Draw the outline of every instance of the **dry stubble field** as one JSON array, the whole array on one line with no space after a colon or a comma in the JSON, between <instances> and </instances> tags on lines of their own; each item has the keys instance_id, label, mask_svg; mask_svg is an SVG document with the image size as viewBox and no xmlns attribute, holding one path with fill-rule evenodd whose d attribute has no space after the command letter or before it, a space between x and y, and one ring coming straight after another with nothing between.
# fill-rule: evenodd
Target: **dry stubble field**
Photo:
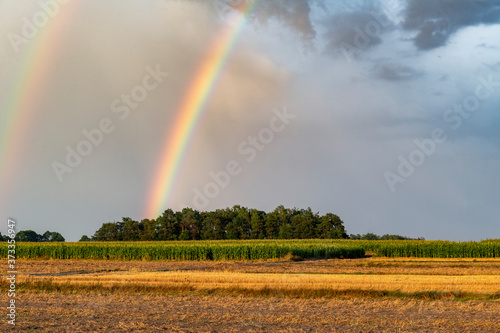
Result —
<instances>
[{"instance_id":1,"label":"dry stubble field","mask_svg":"<svg viewBox=\"0 0 500 333\"><path fill-rule=\"evenodd\" d=\"M17 325L14 331L69 332L125 332L129 331L216 332L438 332L500 332L500 259L450 259L366 258L337 260L237 262L196 262L53 260L19 260ZM2 320L1 332L7 328L6 320ZM1 295L4 303L7 299L6 295Z\"/></svg>"}]
</instances>

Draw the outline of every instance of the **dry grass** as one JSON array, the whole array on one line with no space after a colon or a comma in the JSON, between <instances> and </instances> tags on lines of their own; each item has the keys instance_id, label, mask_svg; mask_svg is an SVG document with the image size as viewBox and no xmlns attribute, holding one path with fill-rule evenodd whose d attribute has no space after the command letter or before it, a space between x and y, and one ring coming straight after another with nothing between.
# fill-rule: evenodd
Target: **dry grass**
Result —
<instances>
[{"instance_id":1,"label":"dry grass","mask_svg":"<svg viewBox=\"0 0 500 333\"><path fill-rule=\"evenodd\" d=\"M380 275L385 274L438 275L500 275L500 259L424 259L398 258L394 259L380 258L368 258L364 259L347 259L313 260L293 262L292 261L236 262L188 261L184 262L136 261L48 260L17 260L18 271L23 274L45 274L67 272L81 272L85 273L101 271L144 271L167 270L210 271L276 273L312 273L316 274L325 273L372 274Z\"/></svg>"},{"instance_id":2,"label":"dry grass","mask_svg":"<svg viewBox=\"0 0 500 333\"><path fill-rule=\"evenodd\" d=\"M341 274L277 274L218 272L191 272L176 271L172 272L113 272L49 277L51 285L70 286L95 286L126 291L139 292L149 290L161 291L180 290L186 286L190 292L212 292L224 290L237 290L256 291L256 295L263 289L271 291L276 290L281 292L291 290L290 294L299 295L302 290L306 296L315 290L322 294L330 295L332 291L357 290L381 292L386 291L396 291L404 293L435 292L461 294L472 294L493 295L500 292L500 277L492 275L458 276L416 275L363 275ZM48 277L33 277L28 280L33 283L47 281ZM18 282L26 282L28 278L22 277Z\"/></svg>"},{"instance_id":3,"label":"dry grass","mask_svg":"<svg viewBox=\"0 0 500 333\"><path fill-rule=\"evenodd\" d=\"M332 299L254 298L240 297L198 296L170 296L117 294L111 295L43 293L39 294L24 293L19 296L18 322L15 329L9 328L3 319L0 323L0 331L27 332L33 331L42 332L215 332L405 332L476 332L491 333L500 331L500 323L499 319L500 307L498 303L473 301L461 302L439 301L423 301L392 299ZM0 301L5 304L6 298L2 294Z\"/></svg>"},{"instance_id":4,"label":"dry grass","mask_svg":"<svg viewBox=\"0 0 500 333\"><path fill-rule=\"evenodd\" d=\"M276 261L258 262L140 262L69 260L18 260L18 331L67 332L103 331L108 332L156 332L168 330L174 332L302 332L310 331L329 332L500 332L500 259L471 260L465 259L398 259L368 258L355 260ZM1 321L0 331L5 331L5 321ZM6 302L6 294L1 294L0 301Z\"/></svg>"}]
</instances>

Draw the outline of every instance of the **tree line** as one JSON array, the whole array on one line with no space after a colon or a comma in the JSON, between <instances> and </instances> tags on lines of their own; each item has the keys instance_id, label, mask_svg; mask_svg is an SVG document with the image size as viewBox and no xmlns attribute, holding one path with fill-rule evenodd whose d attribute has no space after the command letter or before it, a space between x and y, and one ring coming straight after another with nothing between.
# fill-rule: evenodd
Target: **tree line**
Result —
<instances>
[{"instance_id":1,"label":"tree line","mask_svg":"<svg viewBox=\"0 0 500 333\"><path fill-rule=\"evenodd\" d=\"M426 239L422 237L416 238L412 238L399 235L383 234L385 235L380 236L376 234L372 233L367 233L363 235L357 234L351 234L348 239L357 240L424 240Z\"/></svg>"},{"instance_id":2,"label":"tree line","mask_svg":"<svg viewBox=\"0 0 500 333\"><path fill-rule=\"evenodd\" d=\"M15 241L26 242L65 242L65 239L60 233L47 231L43 234L39 234L32 230L24 230L17 232L15 237ZM2 236L0 232L0 241L7 241L11 239L8 235L3 235Z\"/></svg>"},{"instance_id":3,"label":"tree line","mask_svg":"<svg viewBox=\"0 0 500 333\"><path fill-rule=\"evenodd\" d=\"M311 208L303 209L290 209L280 205L273 211L269 213L236 205L230 208L201 212L187 207L181 211L165 210L162 215L155 219L144 219L138 222L126 216L119 222L112 222L104 223L91 238L85 235L79 241L152 241L175 240L210 240L265 239L337 239L348 238L342 221L337 215L330 213L323 215L313 212Z\"/></svg>"}]
</instances>

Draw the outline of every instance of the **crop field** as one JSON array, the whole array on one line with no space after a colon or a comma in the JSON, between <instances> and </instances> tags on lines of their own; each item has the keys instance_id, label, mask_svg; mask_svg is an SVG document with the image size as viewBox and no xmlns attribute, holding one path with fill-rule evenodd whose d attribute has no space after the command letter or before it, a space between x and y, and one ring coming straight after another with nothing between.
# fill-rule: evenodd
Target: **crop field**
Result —
<instances>
[{"instance_id":1,"label":"crop field","mask_svg":"<svg viewBox=\"0 0 500 333\"><path fill-rule=\"evenodd\" d=\"M362 247L354 243L338 243L330 241L306 240L296 241L292 240L282 241L253 241L194 241L172 242L108 242L56 243L18 243L17 248L17 258L30 259L42 258L53 259L83 259L128 260L240 260L279 259L289 255L297 256L303 258L357 258L364 257L365 253ZM2 248L1 256L6 257L7 253L6 248Z\"/></svg>"},{"instance_id":2,"label":"crop field","mask_svg":"<svg viewBox=\"0 0 500 333\"><path fill-rule=\"evenodd\" d=\"M19 243L18 253L23 254L24 259L18 259L17 292L19 301L17 331L66 332L106 331L111 332L133 331L138 332L303 332L307 331L328 332L500 332L500 259L495 255L499 241L464 243L421 241L359 241L295 240L291 241L221 241L217 242L85 243L49 244ZM394 251L415 251L429 258L382 256L380 251L387 251L392 244ZM472 251L478 251L483 257L465 258ZM437 253L425 252L434 244ZM0 295L1 302L7 301L6 295ZM2 278L2 288L8 287ZM0 329L5 332L5 320ZM450 258L452 249L456 258Z\"/></svg>"},{"instance_id":3,"label":"crop field","mask_svg":"<svg viewBox=\"0 0 500 333\"><path fill-rule=\"evenodd\" d=\"M186 241L154 242L89 242L67 243L17 243L17 257L24 259L86 259L109 260L252 260L283 259L286 255L304 259L311 258L319 259L340 258L363 258L367 252L372 252L375 256L392 257L449 258L500 258L500 240L490 240L478 242L418 241L362 241L340 240L253 240L239 241ZM4 259L7 255L7 247L2 247L0 254Z\"/></svg>"}]
</instances>

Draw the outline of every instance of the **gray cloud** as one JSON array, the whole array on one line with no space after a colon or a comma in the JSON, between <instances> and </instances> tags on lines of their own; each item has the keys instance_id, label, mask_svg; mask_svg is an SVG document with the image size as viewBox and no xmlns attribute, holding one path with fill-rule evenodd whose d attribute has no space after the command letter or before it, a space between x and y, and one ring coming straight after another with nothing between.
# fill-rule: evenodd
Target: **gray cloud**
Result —
<instances>
[{"instance_id":1,"label":"gray cloud","mask_svg":"<svg viewBox=\"0 0 500 333\"><path fill-rule=\"evenodd\" d=\"M422 50L426 50L436 48L445 45L450 36L463 27L481 24L492 24L500 22L500 1L496 0L477 0L473 1L467 0L410 0L406 11L406 15L403 27L408 30L417 30L418 33L414 40L416 46Z\"/></svg>"},{"instance_id":2,"label":"gray cloud","mask_svg":"<svg viewBox=\"0 0 500 333\"><path fill-rule=\"evenodd\" d=\"M388 12L386 8L382 7L378 1L373 2L353 3L347 8L333 9L333 12L324 20L323 25L326 30L324 37L327 42L325 49L327 53L349 55L349 57L356 57L370 49L382 43L382 38L385 33L394 29L394 24L388 16Z\"/></svg>"},{"instance_id":3,"label":"gray cloud","mask_svg":"<svg viewBox=\"0 0 500 333\"><path fill-rule=\"evenodd\" d=\"M276 19L286 27L291 29L299 33L302 39L307 40L311 40L316 36L316 32L311 21L311 16L310 18L311 10L310 1L306 0L276 0L274 1L260 1L260 2L256 10L255 17L259 22L264 23L271 19Z\"/></svg>"},{"instance_id":4,"label":"gray cloud","mask_svg":"<svg viewBox=\"0 0 500 333\"><path fill-rule=\"evenodd\" d=\"M238 204L270 211L281 204L340 214L350 233L376 232L461 240L480 239L499 231L497 198L500 192L500 163L490 163L487 168L475 160L499 157L500 88L454 131L442 116L446 110L475 92L479 77L494 73L497 81L500 26L483 26L458 35L453 44L436 54L418 51L403 37L425 28L437 31L437 44L445 42L457 27L465 26L458 16L470 16L463 7L458 13L433 13L428 2L423 2L421 15L414 11L411 28L398 25L403 16L390 16L391 22L357 51L359 61L348 62L331 54L342 52L338 44L344 42L356 47L356 26L363 32L374 18L370 12L388 13L377 1L269 1L263 0L239 36L192 135L167 208L193 203L193 188L201 189L211 179L209 173L223 170L229 160L242 161L242 173L210 203L209 210ZM9 202L0 202L2 214L19 218L21 229L60 231L68 240L77 240L83 234L91 234L105 222L117 220L124 216L140 219L169 132L182 101L206 55L231 22L223 20L234 15L240 1L229 1L227 16L220 19L210 1L162 1L159 7L149 2L89 0L81 3L76 16L65 25L68 35L60 40L56 64L43 82L42 98L37 101L31 128L23 123L18 132L27 140L17 161L19 171L9 188L1 187ZM95 128L102 117L111 117L117 128L60 184L55 176L50 162L64 160L66 144L73 147L84 138L81 130ZM414 140L428 138L436 127L444 128L449 138L393 195L383 177L384 171L397 171L399 155L406 157L417 148ZM147 66L159 66L170 76L122 121L110 109L111 102L142 82ZM297 117L249 162L236 150L240 143L269 125L273 109L285 107ZM0 101L9 100L12 85L23 71L24 50L17 61L8 58L10 44L0 41L0 61L7 56L7 74L0 76ZM22 22L9 10L0 12L0 35L21 31ZM327 52L306 52L298 58L293 42L300 46L314 44L318 50L327 45ZM20 17L31 17L39 5L17 3ZM486 22L486 18L474 18L466 22ZM403 2L386 1L401 9Z\"/></svg>"},{"instance_id":5,"label":"gray cloud","mask_svg":"<svg viewBox=\"0 0 500 333\"><path fill-rule=\"evenodd\" d=\"M383 65L376 69L376 77L380 79L391 81L410 80L422 76L423 72L408 66L396 65Z\"/></svg>"}]
</instances>

